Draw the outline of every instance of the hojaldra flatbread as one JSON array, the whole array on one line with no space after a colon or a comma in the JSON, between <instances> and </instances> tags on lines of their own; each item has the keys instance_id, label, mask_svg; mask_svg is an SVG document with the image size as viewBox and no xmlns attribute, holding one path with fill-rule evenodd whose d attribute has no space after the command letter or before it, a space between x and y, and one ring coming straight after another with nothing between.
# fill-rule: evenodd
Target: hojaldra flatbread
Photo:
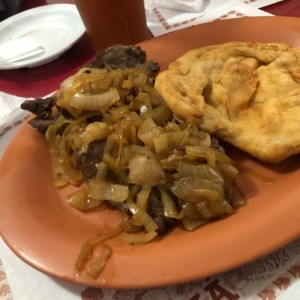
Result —
<instances>
[{"instance_id":1,"label":"hojaldra flatbread","mask_svg":"<svg viewBox=\"0 0 300 300\"><path fill-rule=\"evenodd\" d=\"M215 135L263 161L277 163L290 156L300 152L300 49L285 44L270 43L228 42L224 44L209 46L189 51L169 65L168 70L162 72L158 75L155 86L173 111L175 115L181 119L198 118L200 126L209 133Z\"/></svg>"}]
</instances>

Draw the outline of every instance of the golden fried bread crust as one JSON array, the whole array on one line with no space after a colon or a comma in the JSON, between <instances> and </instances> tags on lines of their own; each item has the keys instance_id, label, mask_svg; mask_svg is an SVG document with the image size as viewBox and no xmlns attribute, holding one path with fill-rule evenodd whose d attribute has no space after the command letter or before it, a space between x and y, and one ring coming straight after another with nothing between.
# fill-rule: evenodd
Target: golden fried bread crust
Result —
<instances>
[{"instance_id":1,"label":"golden fried bread crust","mask_svg":"<svg viewBox=\"0 0 300 300\"><path fill-rule=\"evenodd\" d=\"M289 45L277 43L267 43L231 42L223 44L205 47L189 51L169 65L169 69L160 73L157 78L155 86L177 117L181 119L198 118L201 128L215 135L263 161L277 163L290 156L300 152L300 50Z\"/></svg>"}]
</instances>

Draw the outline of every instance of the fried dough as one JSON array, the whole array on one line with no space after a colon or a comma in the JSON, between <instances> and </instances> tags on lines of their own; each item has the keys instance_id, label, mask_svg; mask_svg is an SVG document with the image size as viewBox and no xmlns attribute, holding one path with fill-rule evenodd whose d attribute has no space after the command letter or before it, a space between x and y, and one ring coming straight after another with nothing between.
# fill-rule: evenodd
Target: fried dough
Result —
<instances>
[{"instance_id":1,"label":"fried dough","mask_svg":"<svg viewBox=\"0 0 300 300\"><path fill-rule=\"evenodd\" d=\"M183 120L190 118L199 118L199 127L265 162L277 163L292 155L300 152L300 49L281 43L266 43L230 42L224 44L209 46L189 51L170 64L168 70L161 72L156 79L155 86L177 117Z\"/></svg>"}]
</instances>

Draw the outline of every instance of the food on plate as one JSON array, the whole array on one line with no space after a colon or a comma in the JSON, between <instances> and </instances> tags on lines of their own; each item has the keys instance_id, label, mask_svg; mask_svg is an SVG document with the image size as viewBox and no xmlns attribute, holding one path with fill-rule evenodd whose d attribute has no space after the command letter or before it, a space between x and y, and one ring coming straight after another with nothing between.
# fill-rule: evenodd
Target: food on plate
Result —
<instances>
[{"instance_id":1,"label":"food on plate","mask_svg":"<svg viewBox=\"0 0 300 300\"><path fill-rule=\"evenodd\" d=\"M100 244L104 251L86 272L93 278L97 277L111 254L111 250L106 240L121 234L125 242L132 244L145 243L164 233L174 226L181 226L188 230L192 230L208 222L226 217L246 203L233 182L239 172L219 144L217 139L199 128L193 119L187 118L184 123L177 120L166 103L154 87L155 78L160 69L157 63L146 61L145 53L138 47L115 46L98 55L95 62L81 69L62 83L58 93L50 98L24 101L22 107L35 113L37 117L30 121L32 125L44 133L48 142L53 164L54 184L60 188L70 184L79 187L76 192L67 197L70 205L84 212L106 203L122 211L120 225L110 232L100 233L86 242L83 246L76 264L76 269L81 272L88 264L94 250Z\"/></svg>"},{"instance_id":2,"label":"food on plate","mask_svg":"<svg viewBox=\"0 0 300 300\"><path fill-rule=\"evenodd\" d=\"M186 120L192 117L198 119L200 128L210 134L214 135L265 162L277 163L292 155L300 153L300 49L285 44L274 43L228 42L224 44L209 46L189 51L170 64L168 70L161 72L156 79L155 86L176 116L182 120Z\"/></svg>"}]
</instances>

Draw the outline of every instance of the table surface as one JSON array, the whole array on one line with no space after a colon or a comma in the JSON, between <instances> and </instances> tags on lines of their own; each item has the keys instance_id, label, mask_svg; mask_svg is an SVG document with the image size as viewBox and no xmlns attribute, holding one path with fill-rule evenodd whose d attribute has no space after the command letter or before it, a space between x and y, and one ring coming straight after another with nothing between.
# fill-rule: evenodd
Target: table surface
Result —
<instances>
[{"instance_id":1,"label":"table surface","mask_svg":"<svg viewBox=\"0 0 300 300\"><path fill-rule=\"evenodd\" d=\"M25 97L41 97L50 93L58 88L60 83L69 76L75 73L78 68L92 60L95 55L90 41L86 33L77 44L56 60L45 65L34 68L26 68L15 70L4 70L0 71L0 89L4 92ZM275 15L282 16L300 17L300 0L287 0L265 7L263 10ZM21 10L24 10L38 6L47 4L64 3L72 3L75 1L69 0L26 0L22 5Z\"/></svg>"}]
</instances>

